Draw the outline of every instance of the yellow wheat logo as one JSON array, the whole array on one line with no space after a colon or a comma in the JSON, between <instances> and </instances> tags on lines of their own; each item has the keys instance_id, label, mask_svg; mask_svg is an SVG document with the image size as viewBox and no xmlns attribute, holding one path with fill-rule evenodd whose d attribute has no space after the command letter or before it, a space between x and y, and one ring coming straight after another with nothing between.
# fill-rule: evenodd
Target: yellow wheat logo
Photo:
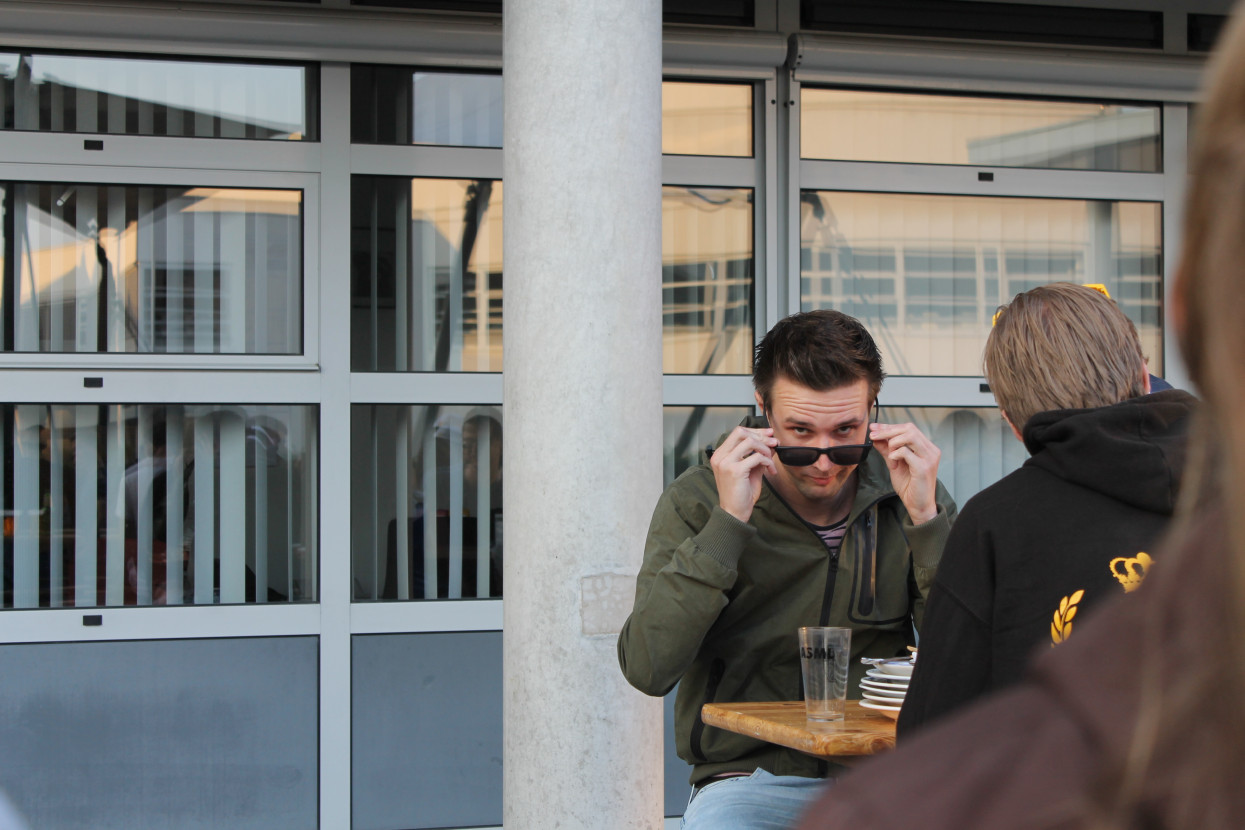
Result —
<instances>
[{"instance_id":1,"label":"yellow wheat logo","mask_svg":"<svg viewBox=\"0 0 1245 830\"><path fill-rule=\"evenodd\" d=\"M1062 598L1058 610L1054 613L1051 628L1052 646L1065 641L1072 634L1072 621L1078 609L1077 605L1083 597L1084 593L1083 589Z\"/></svg>"},{"instance_id":2,"label":"yellow wheat logo","mask_svg":"<svg viewBox=\"0 0 1245 830\"><path fill-rule=\"evenodd\" d=\"M1139 552L1136 557L1125 558L1117 557L1109 563L1113 574L1121 584L1126 592L1131 592L1141 585L1147 573L1152 562L1151 557L1144 552Z\"/></svg>"}]
</instances>

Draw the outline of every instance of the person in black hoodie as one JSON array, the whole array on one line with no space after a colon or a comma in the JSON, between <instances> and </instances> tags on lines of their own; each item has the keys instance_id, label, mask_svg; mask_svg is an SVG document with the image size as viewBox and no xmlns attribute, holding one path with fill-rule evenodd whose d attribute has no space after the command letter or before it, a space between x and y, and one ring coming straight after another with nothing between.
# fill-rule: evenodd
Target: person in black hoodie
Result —
<instances>
[{"instance_id":1,"label":"person in black hoodie","mask_svg":"<svg viewBox=\"0 0 1245 830\"><path fill-rule=\"evenodd\" d=\"M985 349L985 372L1003 415L1031 455L1023 466L968 501L949 537L927 605L916 668L896 727L900 738L986 694L1018 682L1032 653L1066 641L1099 601L1137 588L1152 563L1151 551L1171 519L1184 460L1193 396L1175 389L1150 394L1150 377L1135 328L1112 300L1092 288L1056 282L1021 294L999 311Z\"/></svg>"}]
</instances>

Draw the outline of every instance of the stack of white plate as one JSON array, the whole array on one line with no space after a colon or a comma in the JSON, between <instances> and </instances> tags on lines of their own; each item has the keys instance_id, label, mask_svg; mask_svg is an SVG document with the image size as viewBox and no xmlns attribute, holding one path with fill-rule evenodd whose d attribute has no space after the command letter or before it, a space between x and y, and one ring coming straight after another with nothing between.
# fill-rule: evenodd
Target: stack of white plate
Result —
<instances>
[{"instance_id":1,"label":"stack of white plate","mask_svg":"<svg viewBox=\"0 0 1245 830\"><path fill-rule=\"evenodd\" d=\"M866 673L866 677L861 680L862 699L861 706L897 718L905 696L915 664L910 657L901 657L876 663Z\"/></svg>"}]
</instances>

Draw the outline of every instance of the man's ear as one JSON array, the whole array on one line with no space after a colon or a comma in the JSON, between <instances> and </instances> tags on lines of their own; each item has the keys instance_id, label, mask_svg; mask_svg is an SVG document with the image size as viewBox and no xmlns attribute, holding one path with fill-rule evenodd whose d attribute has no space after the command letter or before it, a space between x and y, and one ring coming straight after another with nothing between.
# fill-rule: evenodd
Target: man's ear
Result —
<instances>
[{"instance_id":1,"label":"man's ear","mask_svg":"<svg viewBox=\"0 0 1245 830\"><path fill-rule=\"evenodd\" d=\"M1148 363L1143 363L1143 368L1142 372L1143 378L1143 395L1147 395L1151 393L1152 389L1151 379L1151 375L1148 368Z\"/></svg>"},{"instance_id":2,"label":"man's ear","mask_svg":"<svg viewBox=\"0 0 1245 830\"><path fill-rule=\"evenodd\" d=\"M759 391L754 391L754 395L756 403L757 408L764 414L765 410L764 402L761 395L760 395Z\"/></svg>"},{"instance_id":3,"label":"man's ear","mask_svg":"<svg viewBox=\"0 0 1245 830\"><path fill-rule=\"evenodd\" d=\"M1021 432L1012 421L1005 411L1000 409L1000 412L1003 418L1006 422L1017 439L1023 443L1023 437Z\"/></svg>"}]
</instances>

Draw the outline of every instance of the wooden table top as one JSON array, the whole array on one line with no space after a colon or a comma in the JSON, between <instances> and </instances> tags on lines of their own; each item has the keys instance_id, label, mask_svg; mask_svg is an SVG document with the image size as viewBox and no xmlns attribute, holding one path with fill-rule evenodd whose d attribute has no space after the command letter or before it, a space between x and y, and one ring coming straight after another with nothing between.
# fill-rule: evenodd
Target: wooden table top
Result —
<instances>
[{"instance_id":1,"label":"wooden table top","mask_svg":"<svg viewBox=\"0 0 1245 830\"><path fill-rule=\"evenodd\" d=\"M846 701L845 720L826 722L806 720L804 701L771 702L709 703L702 706L702 719L706 724L794 749L825 759L837 759L872 755L892 748L895 743L895 720L883 714L861 707L859 701Z\"/></svg>"}]
</instances>

